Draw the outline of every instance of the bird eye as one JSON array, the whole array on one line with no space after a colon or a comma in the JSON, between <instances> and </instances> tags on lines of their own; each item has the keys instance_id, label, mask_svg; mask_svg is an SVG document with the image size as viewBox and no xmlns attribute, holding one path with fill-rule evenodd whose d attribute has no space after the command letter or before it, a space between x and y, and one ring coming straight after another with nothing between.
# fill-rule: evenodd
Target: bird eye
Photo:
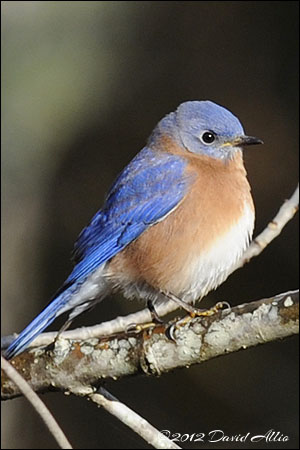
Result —
<instances>
[{"instance_id":1,"label":"bird eye","mask_svg":"<svg viewBox=\"0 0 300 450\"><path fill-rule=\"evenodd\" d=\"M207 145L208 145L212 144L215 140L216 137L214 133L210 131L205 131L201 136L200 138L203 143Z\"/></svg>"}]
</instances>

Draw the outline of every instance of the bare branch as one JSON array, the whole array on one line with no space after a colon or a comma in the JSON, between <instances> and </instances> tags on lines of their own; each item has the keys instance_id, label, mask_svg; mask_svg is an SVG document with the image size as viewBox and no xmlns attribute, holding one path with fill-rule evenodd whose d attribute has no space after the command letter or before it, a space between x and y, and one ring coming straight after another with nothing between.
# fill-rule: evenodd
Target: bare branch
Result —
<instances>
[{"instance_id":1,"label":"bare branch","mask_svg":"<svg viewBox=\"0 0 300 450\"><path fill-rule=\"evenodd\" d=\"M240 305L229 310L221 311L211 316L197 317L184 324L180 322L156 325L143 330L121 333L100 339L94 338L82 341L70 341L59 337L52 352L41 348L30 350L14 358L11 362L26 379L36 392L47 392L54 389L69 392L91 394L101 380L108 377L114 379L125 376L141 373L152 375L159 375L173 369L201 363L215 357L299 333L299 291L291 291L274 297ZM21 395L20 389L5 376L2 379L1 394L3 400ZM174 341L169 337L174 335Z\"/></svg>"},{"instance_id":2,"label":"bare branch","mask_svg":"<svg viewBox=\"0 0 300 450\"><path fill-rule=\"evenodd\" d=\"M44 422L56 441L60 448L65 449L73 449L63 432L54 418L48 409L45 405L40 399L30 386L12 365L1 356L1 365L2 369L10 380L18 389L28 400Z\"/></svg>"},{"instance_id":3,"label":"bare branch","mask_svg":"<svg viewBox=\"0 0 300 450\"><path fill-rule=\"evenodd\" d=\"M90 394L87 397L113 415L139 435L147 442L155 448L160 449L179 449L181 448L155 428L147 421L110 394L104 388L100 388L99 392Z\"/></svg>"}]
</instances>

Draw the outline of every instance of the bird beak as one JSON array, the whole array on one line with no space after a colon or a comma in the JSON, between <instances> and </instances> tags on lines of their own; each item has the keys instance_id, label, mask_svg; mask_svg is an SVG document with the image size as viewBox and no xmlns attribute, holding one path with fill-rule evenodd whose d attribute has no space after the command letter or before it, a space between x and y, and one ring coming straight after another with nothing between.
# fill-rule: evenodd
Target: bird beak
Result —
<instances>
[{"instance_id":1,"label":"bird beak","mask_svg":"<svg viewBox=\"0 0 300 450\"><path fill-rule=\"evenodd\" d=\"M243 135L234 139L231 143L232 146L245 146L250 145L263 144L264 142L260 139L256 137Z\"/></svg>"}]
</instances>

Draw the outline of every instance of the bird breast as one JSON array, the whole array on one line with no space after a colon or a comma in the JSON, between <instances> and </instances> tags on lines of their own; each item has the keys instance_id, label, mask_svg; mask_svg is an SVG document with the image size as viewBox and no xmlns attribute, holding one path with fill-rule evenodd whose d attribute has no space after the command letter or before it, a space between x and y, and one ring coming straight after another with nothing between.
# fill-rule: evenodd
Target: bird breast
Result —
<instances>
[{"instance_id":1,"label":"bird breast","mask_svg":"<svg viewBox=\"0 0 300 450\"><path fill-rule=\"evenodd\" d=\"M254 207L241 154L237 154L235 159L225 165L223 162L215 162L205 158L195 158L192 154L188 169L195 180L185 198L172 213L159 222L148 228L141 236L113 258L109 266L109 276L113 283L122 289L124 294L129 297L136 295L148 298L147 285L153 290L171 292L189 303L201 298L224 281L237 261L248 246L254 227Z\"/></svg>"}]
</instances>

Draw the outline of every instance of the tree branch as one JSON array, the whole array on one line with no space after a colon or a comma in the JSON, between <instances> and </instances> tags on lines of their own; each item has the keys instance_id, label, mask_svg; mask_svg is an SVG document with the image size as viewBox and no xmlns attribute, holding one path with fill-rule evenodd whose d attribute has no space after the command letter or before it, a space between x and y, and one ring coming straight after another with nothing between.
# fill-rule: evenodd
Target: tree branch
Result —
<instances>
[{"instance_id":1,"label":"tree branch","mask_svg":"<svg viewBox=\"0 0 300 450\"><path fill-rule=\"evenodd\" d=\"M155 428L147 421L110 394L107 390L101 387L97 393L91 393L86 397L98 405L104 408L108 412L113 415L139 435L147 442L157 449L180 449L180 447Z\"/></svg>"},{"instance_id":2,"label":"tree branch","mask_svg":"<svg viewBox=\"0 0 300 450\"><path fill-rule=\"evenodd\" d=\"M215 357L299 333L299 291L291 291L269 298L240 305L228 310L224 310L210 316L197 317L184 324L182 319L164 324L101 338L96 338L80 341L70 341L60 337L51 351L40 348L29 350L13 359L12 363L36 392L46 392L56 390L83 395L92 393L102 380L108 377L114 379L125 376L142 373L149 375L160 375L172 369L201 363ZM20 389L4 374L2 378L1 391L1 399L8 399L21 395Z\"/></svg>"}]
</instances>

